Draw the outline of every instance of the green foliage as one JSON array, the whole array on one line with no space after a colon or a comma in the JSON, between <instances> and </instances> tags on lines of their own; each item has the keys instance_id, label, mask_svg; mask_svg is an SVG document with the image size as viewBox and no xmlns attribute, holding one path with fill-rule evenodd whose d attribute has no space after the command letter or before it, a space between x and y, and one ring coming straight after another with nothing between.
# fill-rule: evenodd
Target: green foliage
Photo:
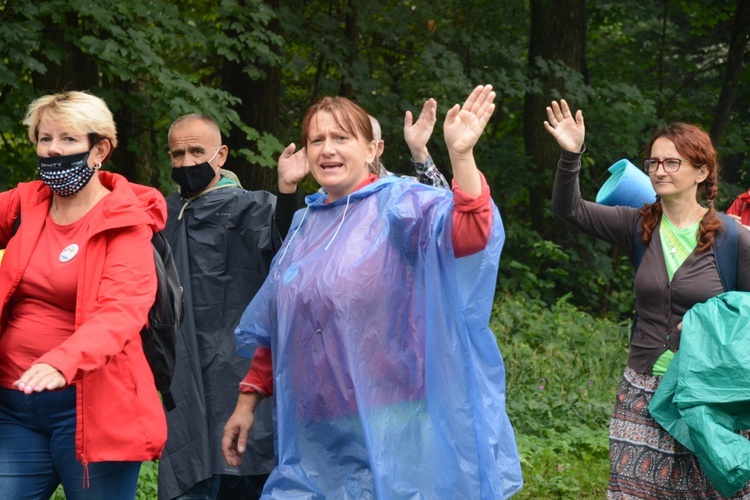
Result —
<instances>
[{"instance_id":1,"label":"green foliage","mask_svg":"<svg viewBox=\"0 0 750 500\"><path fill-rule=\"evenodd\" d=\"M506 240L501 269L502 276L501 281L503 289L514 292L524 291L532 299L554 300L555 281L568 275L565 264L570 260L568 254L557 244L548 240L542 240L536 232L514 221L508 221L506 227Z\"/></svg>"},{"instance_id":2,"label":"green foliage","mask_svg":"<svg viewBox=\"0 0 750 500\"><path fill-rule=\"evenodd\" d=\"M606 497L606 488L609 472L609 452L608 433L606 429L597 429L581 428L561 433L554 431L545 432L540 435L517 435L517 442L522 462L522 472L525 483L524 487L513 499L561 498L599 499Z\"/></svg>"},{"instance_id":3,"label":"green foliage","mask_svg":"<svg viewBox=\"0 0 750 500\"><path fill-rule=\"evenodd\" d=\"M594 318L571 305L566 294L551 307L536 299L518 293L503 297L495 306L491 326L497 337L505 358L508 393L508 410L518 431L522 433L534 433L546 429L564 432L581 427L606 428L614 398L614 391L625 363L629 326L628 322L617 323Z\"/></svg>"},{"instance_id":4,"label":"green foliage","mask_svg":"<svg viewBox=\"0 0 750 500\"><path fill-rule=\"evenodd\" d=\"M608 422L614 403L616 388L627 360L628 322L617 323L592 317L571 305L566 295L552 307L523 293L501 296L494 306L491 322L504 358L506 370L507 411L516 432L525 485L517 498L603 498L609 472L608 453Z\"/></svg>"},{"instance_id":5,"label":"green foliage","mask_svg":"<svg viewBox=\"0 0 750 500\"><path fill-rule=\"evenodd\" d=\"M262 2L242 6L227 0L215 5L205 2L186 3L178 7L171 2L135 0L114 4L96 0L71 4L61 0L49 0L44 2L17 2L1 6L0 43L4 55L0 60L0 133L4 146L0 153L0 169L7 169L9 184L33 177L35 164L32 148L19 140L27 134L21 124L24 110L32 100L42 94L73 88L89 90L106 100L120 126L125 112L138 114L138 129L123 146L136 156L142 156L146 165L154 155L159 160L152 166L163 173L156 180L168 178L169 161L166 156L166 128L172 120L185 113L198 112L214 117L225 132L232 126L240 126L244 123L231 107L238 99L212 82L217 52L229 60L236 60L241 53L244 60L275 60L272 49L281 39L264 28L273 12ZM70 52L71 48L80 51L81 57L96 67L99 76L83 89L72 81L58 81L54 88L38 88L36 80L49 71L59 71L55 66L77 64ZM223 32L230 27L242 32L237 38L227 38ZM144 172L136 178L142 181L154 180L154 175ZM222 26L225 16L231 18L235 24ZM249 67L245 70L258 76L258 71ZM61 32L63 37L50 36L50 32ZM206 13L203 18L195 13L199 10ZM277 145L266 138L264 143ZM213 17L213 25L205 22Z\"/></svg>"},{"instance_id":6,"label":"green foliage","mask_svg":"<svg viewBox=\"0 0 750 500\"><path fill-rule=\"evenodd\" d=\"M158 498L158 466L157 461L150 461L142 464L139 476L138 488L136 494L136 500L152 500Z\"/></svg>"},{"instance_id":7,"label":"green foliage","mask_svg":"<svg viewBox=\"0 0 750 500\"><path fill-rule=\"evenodd\" d=\"M626 319L633 315L634 294L632 290L633 270L630 262L625 254L603 242L581 234L561 222L565 245L541 238L538 232L515 220L505 218L506 237L500 273L500 287L507 293L522 293L533 299L552 305L562 296L583 310Z\"/></svg>"}]
</instances>

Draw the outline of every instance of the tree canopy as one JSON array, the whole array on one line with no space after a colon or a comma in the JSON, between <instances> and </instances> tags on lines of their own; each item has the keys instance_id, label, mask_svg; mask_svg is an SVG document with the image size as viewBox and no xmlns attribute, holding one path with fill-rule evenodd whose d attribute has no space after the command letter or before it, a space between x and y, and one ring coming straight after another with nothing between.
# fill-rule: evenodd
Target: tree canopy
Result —
<instances>
[{"instance_id":1,"label":"tree canopy","mask_svg":"<svg viewBox=\"0 0 750 500\"><path fill-rule=\"evenodd\" d=\"M343 95L354 99L380 120L386 145L384 160L390 169L407 173L410 159L402 134L404 111L418 112L427 97L438 100L439 122L429 148L439 167L449 178L451 173L442 138L441 117L477 84L491 83L498 93L496 113L475 152L503 215L508 233L502 282L505 287L531 290L549 300L575 289L578 302L600 310L622 312L631 306L624 285L628 272L618 252L573 233L554 219L549 209L549 197L558 150L542 127L545 105L563 96L575 109L583 109L588 127L583 185L584 196L592 198L607 176L607 167L622 157L639 164L643 148L655 127L670 121L688 121L711 132L721 155L724 182L717 207L724 208L748 183L750 91L746 61L750 7L742 0L697 1L513 0L377 0L210 0L34 1L4 0L0 8L0 189L35 177L36 155L21 122L28 103L44 94L66 90L88 90L105 99L115 114L120 142L109 167L136 181L158 186L166 193L172 189L165 139L170 122L188 112L204 113L216 119L233 154L229 166L249 189L274 189L276 158L287 143L300 141L299 123L306 107L324 95Z\"/></svg>"}]
</instances>

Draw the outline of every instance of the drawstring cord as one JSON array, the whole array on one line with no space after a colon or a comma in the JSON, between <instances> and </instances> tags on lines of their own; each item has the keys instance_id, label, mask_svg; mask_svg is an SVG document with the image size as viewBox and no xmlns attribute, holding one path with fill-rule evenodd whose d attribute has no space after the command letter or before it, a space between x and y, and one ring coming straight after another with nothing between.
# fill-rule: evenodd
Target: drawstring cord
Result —
<instances>
[{"instance_id":1,"label":"drawstring cord","mask_svg":"<svg viewBox=\"0 0 750 500\"><path fill-rule=\"evenodd\" d=\"M347 201L341 221L335 232L333 236L329 242L324 249L326 252L333 241L334 241L340 229L344 222L348 208L351 195L350 193L347 197Z\"/></svg>"},{"instance_id":2,"label":"drawstring cord","mask_svg":"<svg viewBox=\"0 0 750 500\"><path fill-rule=\"evenodd\" d=\"M284 250L278 261L276 265L276 270L274 274L274 279L278 278L278 276L280 265L284 258L293 240L299 231L309 209L309 204L303 213L302 219L301 220L294 232L285 246L284 245Z\"/></svg>"},{"instance_id":3,"label":"drawstring cord","mask_svg":"<svg viewBox=\"0 0 750 500\"><path fill-rule=\"evenodd\" d=\"M85 489L90 488L90 478L89 465L87 460L86 459L82 459L83 470L82 483L82 488Z\"/></svg>"},{"instance_id":4,"label":"drawstring cord","mask_svg":"<svg viewBox=\"0 0 750 500\"><path fill-rule=\"evenodd\" d=\"M303 213L302 219L284 247L284 249L275 267L276 269L274 273L274 279L278 278L280 266L293 240L301 228L310 207L310 205L308 205ZM347 202L344 209L341 220L333 236L324 249L326 252L335 239L345 220L350 201L351 193L347 198Z\"/></svg>"},{"instance_id":5,"label":"drawstring cord","mask_svg":"<svg viewBox=\"0 0 750 500\"><path fill-rule=\"evenodd\" d=\"M207 189L198 194L191 197L186 197L183 206L178 215L178 220L182 220L183 215L185 210L190 203L196 200L209 192L213 191L227 187L231 187L235 186L231 184L226 184L222 185L218 185Z\"/></svg>"}]
</instances>

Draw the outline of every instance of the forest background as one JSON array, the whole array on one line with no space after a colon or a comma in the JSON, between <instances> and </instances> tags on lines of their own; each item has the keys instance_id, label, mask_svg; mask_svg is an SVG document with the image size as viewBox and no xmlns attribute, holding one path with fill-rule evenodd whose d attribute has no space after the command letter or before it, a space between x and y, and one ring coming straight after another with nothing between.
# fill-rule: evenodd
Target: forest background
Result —
<instances>
[{"instance_id":1,"label":"forest background","mask_svg":"<svg viewBox=\"0 0 750 500\"><path fill-rule=\"evenodd\" d=\"M438 124L428 148L447 178L452 177L442 135L442 121L449 106L462 101L476 84L493 84L498 108L474 152L503 216L506 234L493 324L508 367L508 406L518 433L528 488L536 495L601 495L601 477L595 486L570 486L578 480L565 475L569 444L592 453L572 459L584 466L581 475L594 474L586 459L606 466L606 425L615 387L625 361L628 325L633 303L631 265L621 251L575 232L551 215L550 196L559 147L541 126L550 100L563 97L586 116L587 140L581 179L583 196L591 200L608 176L607 167L623 157L640 166L644 147L655 127L677 120L698 124L712 134L723 168L717 208L723 209L750 184L750 90L748 65L749 0L558 0L169 0L3 0L0 4L0 190L36 176L36 153L21 122L28 103L44 94L66 90L88 90L105 99L115 115L120 143L108 167L135 181L158 186L165 194L173 190L166 140L170 122L188 112L206 113L218 121L232 156L226 167L238 174L245 188L275 190L275 162L284 146L300 139L299 123L306 107L325 94L351 97L380 120L386 145L383 161L390 170L408 174L410 163L402 132L404 111L418 112L427 97L438 100ZM316 190L313 180L307 179L303 190ZM544 478L544 491L530 479ZM539 399L540 390L553 396Z\"/></svg>"}]
</instances>

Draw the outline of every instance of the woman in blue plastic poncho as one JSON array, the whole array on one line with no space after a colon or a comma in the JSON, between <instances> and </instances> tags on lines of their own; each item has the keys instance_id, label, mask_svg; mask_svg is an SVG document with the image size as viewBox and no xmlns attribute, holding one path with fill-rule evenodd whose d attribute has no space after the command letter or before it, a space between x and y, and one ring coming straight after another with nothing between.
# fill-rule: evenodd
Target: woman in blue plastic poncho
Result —
<instances>
[{"instance_id":1,"label":"woman in blue plastic poncho","mask_svg":"<svg viewBox=\"0 0 750 500\"><path fill-rule=\"evenodd\" d=\"M307 208L297 213L285 243L273 263L269 277L245 312L237 329L238 352L254 358L235 411L226 426L222 445L228 465L239 465L258 400L273 393L276 398L278 465L265 485L263 498L499 498L511 496L522 486L514 435L506 414L503 360L488 325L504 234L499 213L492 202L486 181L475 165L472 150L494 110L492 87L479 85L461 107L455 105L446 115L444 134L454 173L453 192L390 176L379 179L372 166L376 150L368 114L347 98L324 98L308 110L303 120L302 137L310 171L325 191L307 197Z\"/></svg>"}]
</instances>

